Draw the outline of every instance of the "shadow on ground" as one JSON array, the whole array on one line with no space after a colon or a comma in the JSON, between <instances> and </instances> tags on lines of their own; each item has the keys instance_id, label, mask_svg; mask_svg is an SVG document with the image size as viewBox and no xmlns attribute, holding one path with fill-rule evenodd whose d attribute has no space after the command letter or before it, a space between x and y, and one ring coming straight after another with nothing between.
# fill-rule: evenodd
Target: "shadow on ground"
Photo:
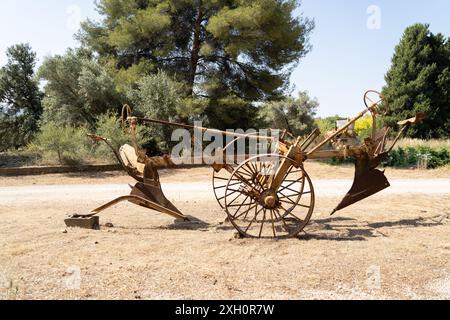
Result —
<instances>
[{"instance_id":1,"label":"shadow on ground","mask_svg":"<svg viewBox=\"0 0 450 320\"><path fill-rule=\"evenodd\" d=\"M66 176L70 178L78 178L95 179L99 180L103 179L117 176L121 174L121 172L120 171L106 172L98 172L95 171L91 172L76 172L63 174Z\"/></svg>"},{"instance_id":2,"label":"shadow on ground","mask_svg":"<svg viewBox=\"0 0 450 320\"><path fill-rule=\"evenodd\" d=\"M356 219L345 217L341 217L313 220L301 234L298 238L301 241L317 240L334 241L366 241L371 238L384 237L389 237L389 230L409 228L429 228L444 225L450 219L450 215L445 214L431 217L420 217L413 219L405 219L372 223ZM191 216L189 216L190 221L175 221L171 224L155 227L117 227L121 229L146 230L190 230L201 231L232 232L237 230L231 224L226 222L214 223L209 223Z\"/></svg>"},{"instance_id":3,"label":"shadow on ground","mask_svg":"<svg viewBox=\"0 0 450 320\"><path fill-rule=\"evenodd\" d=\"M13 168L26 166L33 165L36 160L36 157L30 154L20 154L4 153L0 153L0 167L3 168Z\"/></svg>"},{"instance_id":4,"label":"shadow on ground","mask_svg":"<svg viewBox=\"0 0 450 320\"><path fill-rule=\"evenodd\" d=\"M189 220L190 221L175 220L174 223L165 227L161 227L160 229L179 230L193 230L208 231L208 230L211 226L210 224L206 222L192 216L188 216Z\"/></svg>"},{"instance_id":5,"label":"shadow on ground","mask_svg":"<svg viewBox=\"0 0 450 320\"><path fill-rule=\"evenodd\" d=\"M395 221L388 221L373 223L362 221L355 219L343 217L314 220L299 238L299 240L311 240L346 241L366 241L370 238L383 237L388 237L389 230L396 229L410 228L429 227L433 227L443 225L450 217L446 214L427 218L421 217L413 219L403 219Z\"/></svg>"}]
</instances>

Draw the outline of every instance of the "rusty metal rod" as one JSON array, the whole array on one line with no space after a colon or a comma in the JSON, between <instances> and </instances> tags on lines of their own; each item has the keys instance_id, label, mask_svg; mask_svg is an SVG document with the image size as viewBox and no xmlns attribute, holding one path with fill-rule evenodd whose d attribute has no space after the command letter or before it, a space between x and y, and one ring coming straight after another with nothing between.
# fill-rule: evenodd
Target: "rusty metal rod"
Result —
<instances>
[{"instance_id":1,"label":"rusty metal rod","mask_svg":"<svg viewBox=\"0 0 450 320\"><path fill-rule=\"evenodd\" d=\"M183 124L170 122L168 121L158 120L146 118L135 118L139 121L137 122L146 123L158 124L162 125L182 128L187 129L194 129L201 130L203 134L204 133L206 132L215 133L225 136L231 136L233 137L248 138L253 136L250 134L244 134L228 132L215 129L211 129L203 127L199 127L190 125ZM256 138L263 140L275 140L275 138L273 137L263 136L259 136ZM129 119L133 119L133 118L129 118Z\"/></svg>"},{"instance_id":2,"label":"rusty metal rod","mask_svg":"<svg viewBox=\"0 0 450 320\"><path fill-rule=\"evenodd\" d=\"M307 149L321 133L319 129L317 127L303 142L300 146L300 148L302 151Z\"/></svg>"},{"instance_id":3,"label":"rusty metal rod","mask_svg":"<svg viewBox=\"0 0 450 320\"><path fill-rule=\"evenodd\" d=\"M370 109L366 109L360 113L354 118L351 120L343 127L334 133L334 134L323 141L309 152L308 152L307 156L311 155L312 154L321 148L333 139L339 135L347 130L351 125L364 116L367 112L371 111Z\"/></svg>"}]
</instances>

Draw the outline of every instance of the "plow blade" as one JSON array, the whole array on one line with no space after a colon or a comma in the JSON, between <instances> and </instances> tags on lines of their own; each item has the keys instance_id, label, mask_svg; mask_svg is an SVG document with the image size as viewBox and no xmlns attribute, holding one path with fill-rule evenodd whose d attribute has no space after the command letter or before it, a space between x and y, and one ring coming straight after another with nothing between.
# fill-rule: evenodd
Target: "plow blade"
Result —
<instances>
[{"instance_id":1,"label":"plow blade","mask_svg":"<svg viewBox=\"0 0 450 320\"><path fill-rule=\"evenodd\" d=\"M167 199L164 194L159 183L157 185L153 185L147 184L139 183L132 189L131 196L135 196L137 200L133 199L128 201L130 202L143 207L157 211L161 213L169 215L177 219L186 220L190 220L182 214L180 210ZM144 202L138 199L146 199Z\"/></svg>"},{"instance_id":2,"label":"plow blade","mask_svg":"<svg viewBox=\"0 0 450 320\"><path fill-rule=\"evenodd\" d=\"M138 183L133 187L130 195L120 197L92 211L89 216L96 215L105 210L121 202L127 201L136 205L162 213L171 216L176 219L180 220L189 221L189 218L183 215L164 195L159 184L154 186L142 183Z\"/></svg>"},{"instance_id":3,"label":"plow blade","mask_svg":"<svg viewBox=\"0 0 450 320\"><path fill-rule=\"evenodd\" d=\"M91 213L84 215L75 214L67 217L65 221L67 227L75 227L87 229L100 229L100 222L98 214L122 202L127 201L136 205L152 210L171 216L179 221L190 221L190 219L184 215L166 198L161 189L160 185L155 186L139 183L132 187L132 191L130 195L120 197L96 209L91 211Z\"/></svg>"},{"instance_id":4,"label":"plow blade","mask_svg":"<svg viewBox=\"0 0 450 320\"><path fill-rule=\"evenodd\" d=\"M338 211L343 209L353 204L371 196L391 186L383 172L377 169L372 168L368 167L367 161L363 163L358 161L356 163L356 170L355 179L352 187L350 190L338 206L333 210L332 215Z\"/></svg>"}]
</instances>

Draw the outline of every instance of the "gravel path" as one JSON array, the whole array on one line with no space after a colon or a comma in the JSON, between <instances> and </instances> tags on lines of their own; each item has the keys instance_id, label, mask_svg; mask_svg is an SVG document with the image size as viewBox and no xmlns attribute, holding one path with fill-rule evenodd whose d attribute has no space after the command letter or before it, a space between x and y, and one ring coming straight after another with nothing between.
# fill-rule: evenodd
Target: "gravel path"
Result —
<instances>
[{"instance_id":1,"label":"gravel path","mask_svg":"<svg viewBox=\"0 0 450 320\"><path fill-rule=\"evenodd\" d=\"M20 200L26 202L42 200L94 199L105 200L128 193L130 189L127 185L121 184L106 184L102 185L64 185L42 186L8 187L0 188L0 204L6 204ZM381 193L385 195L404 195L417 194L440 195L450 195L450 179L399 179L390 181L391 187ZM196 182L194 183L167 183L163 184L163 190L169 199L179 201L185 201L193 198L197 200L208 200L214 197L211 184L208 182ZM338 196L344 196L346 192L351 188L352 180L345 180L332 179L328 180L318 180L313 182L317 197Z\"/></svg>"}]
</instances>

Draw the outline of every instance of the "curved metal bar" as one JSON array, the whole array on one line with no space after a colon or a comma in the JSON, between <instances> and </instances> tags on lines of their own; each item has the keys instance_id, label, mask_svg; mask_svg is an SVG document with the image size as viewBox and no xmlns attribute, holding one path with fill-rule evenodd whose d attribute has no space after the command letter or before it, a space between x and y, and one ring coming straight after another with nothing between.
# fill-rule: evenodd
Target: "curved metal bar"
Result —
<instances>
[{"instance_id":1,"label":"curved metal bar","mask_svg":"<svg viewBox=\"0 0 450 320\"><path fill-rule=\"evenodd\" d=\"M258 133L253 133L255 134L250 134L243 136L238 137L233 140L225 146L223 150L225 151L236 142L242 139L246 139L251 137L255 135L258 135ZM260 137L258 136L257 136L258 138ZM272 139L273 141L273 138Z\"/></svg>"},{"instance_id":2,"label":"curved metal bar","mask_svg":"<svg viewBox=\"0 0 450 320\"><path fill-rule=\"evenodd\" d=\"M94 134L88 134L88 138L89 137L95 141L99 142L100 141L104 142L112 150L115 156L119 163L130 176L139 182L144 183L144 179L138 176L126 165L125 164L121 158L118 152L111 143L109 139L104 138Z\"/></svg>"},{"instance_id":3,"label":"curved metal bar","mask_svg":"<svg viewBox=\"0 0 450 320\"><path fill-rule=\"evenodd\" d=\"M132 195L123 196L116 199L96 209L92 210L90 214L84 215L77 215L73 217L80 218L87 218L92 217L113 206L117 204L125 201L129 201L134 203L133 201L139 202L143 205L148 208L162 213L167 214L177 219L181 219L187 221L190 219L183 215L161 206L153 202L138 196Z\"/></svg>"},{"instance_id":4,"label":"curved metal bar","mask_svg":"<svg viewBox=\"0 0 450 320\"><path fill-rule=\"evenodd\" d=\"M122 109L122 126L125 133L125 125L127 121L132 115L132 108L127 104L125 104Z\"/></svg>"}]
</instances>

